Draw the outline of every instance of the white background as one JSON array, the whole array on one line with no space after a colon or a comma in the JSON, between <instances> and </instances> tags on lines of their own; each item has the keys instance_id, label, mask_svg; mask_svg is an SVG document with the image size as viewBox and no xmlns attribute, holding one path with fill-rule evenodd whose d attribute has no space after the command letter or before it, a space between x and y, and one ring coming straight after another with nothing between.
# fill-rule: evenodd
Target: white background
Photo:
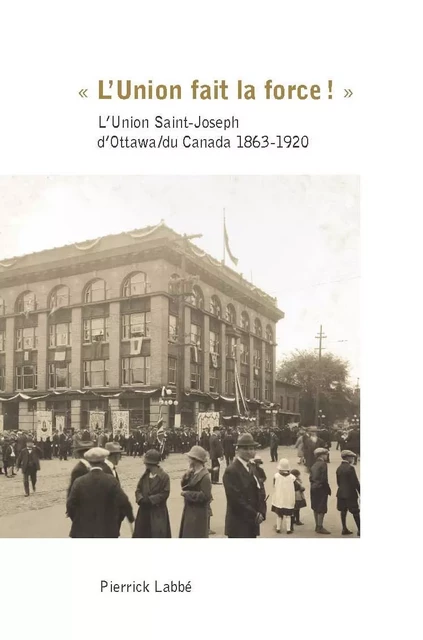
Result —
<instances>
[{"instance_id":1,"label":"white background","mask_svg":"<svg viewBox=\"0 0 423 640\"><path fill-rule=\"evenodd\" d=\"M363 539L350 540L180 541L49 541L2 541L2 635L74 638L102 633L113 636L214 637L236 635L337 637L356 638L359 633L387 637L411 634L418 605L418 551L420 483L412 474L418 464L420 436L412 432L422 424L419 400L421 393L421 284L421 193L420 123L416 118L421 93L416 66L419 22L410 3L271 2L157 3L60 2L15 3L2 14L1 76L0 172L7 174L225 173L236 174L318 173L362 175L363 273L362 309L363 487ZM235 79L242 77L257 83L271 77L282 82L334 82L335 99L318 103L217 103L210 108L217 114L235 113L253 128L304 130L315 142L307 152L160 155L98 152L93 145L98 103L78 97L79 88L93 88L100 77L189 83L193 77ZM171 597L99 595L100 579L128 582L141 579L191 579L195 591L190 596ZM179 107L185 112L199 109L188 101ZM344 86L355 93L349 101L342 98ZM157 110L156 103L141 108ZM161 111L175 109L162 103Z\"/></svg>"}]
</instances>

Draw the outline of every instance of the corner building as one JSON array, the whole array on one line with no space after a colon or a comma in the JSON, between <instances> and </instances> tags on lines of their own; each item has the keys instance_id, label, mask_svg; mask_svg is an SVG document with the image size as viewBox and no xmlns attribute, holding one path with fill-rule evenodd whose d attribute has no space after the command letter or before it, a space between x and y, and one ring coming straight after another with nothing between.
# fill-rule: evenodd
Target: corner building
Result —
<instances>
[{"instance_id":1,"label":"corner building","mask_svg":"<svg viewBox=\"0 0 423 640\"><path fill-rule=\"evenodd\" d=\"M240 275L202 251L187 239L161 223L155 226L44 251L0 262L0 409L5 429L33 429L36 425L36 410L50 409L55 416L64 416L66 428L79 429L88 426L90 411L105 411L106 426L110 427L110 411L118 409L129 409L131 427L154 425L161 413L167 426L175 425L175 413L181 413L181 425L196 425L198 411L215 410L229 416L237 413L235 393L235 361L249 413L264 422L266 409L275 401L276 323L283 316L274 299L248 282ZM165 386L166 405L161 397Z\"/></svg>"}]
</instances>

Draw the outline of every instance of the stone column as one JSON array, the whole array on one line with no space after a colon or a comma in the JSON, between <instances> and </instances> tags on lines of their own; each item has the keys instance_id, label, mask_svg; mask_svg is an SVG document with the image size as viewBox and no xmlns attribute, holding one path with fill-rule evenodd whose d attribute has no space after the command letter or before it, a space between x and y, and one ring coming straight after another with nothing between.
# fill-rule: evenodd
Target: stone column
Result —
<instances>
[{"instance_id":1,"label":"stone column","mask_svg":"<svg viewBox=\"0 0 423 640\"><path fill-rule=\"evenodd\" d=\"M209 393L210 387L210 317L204 314L203 321L204 349L203 350L204 357L203 372L203 390Z\"/></svg>"},{"instance_id":2,"label":"stone column","mask_svg":"<svg viewBox=\"0 0 423 640\"><path fill-rule=\"evenodd\" d=\"M276 345L272 345L272 382L271 386L272 400L274 402L276 402Z\"/></svg>"},{"instance_id":3,"label":"stone column","mask_svg":"<svg viewBox=\"0 0 423 640\"><path fill-rule=\"evenodd\" d=\"M71 427L75 429L75 432L79 431L81 427L81 399L72 399L71 402Z\"/></svg>"},{"instance_id":4,"label":"stone column","mask_svg":"<svg viewBox=\"0 0 423 640\"><path fill-rule=\"evenodd\" d=\"M260 400L264 401L265 399L265 384L266 378L265 363L265 359L266 353L265 346L266 346L264 341L261 341L261 365L260 374L261 392L261 396Z\"/></svg>"},{"instance_id":5,"label":"stone column","mask_svg":"<svg viewBox=\"0 0 423 640\"><path fill-rule=\"evenodd\" d=\"M151 311L150 334L151 341L150 358L150 384L160 386L167 384L168 374L168 349L169 305L167 296L153 296L151 299Z\"/></svg>"},{"instance_id":6,"label":"stone column","mask_svg":"<svg viewBox=\"0 0 423 640\"><path fill-rule=\"evenodd\" d=\"M121 368L120 357L120 302L111 302L109 305L109 383L109 388L120 388L120 372Z\"/></svg>"},{"instance_id":7,"label":"stone column","mask_svg":"<svg viewBox=\"0 0 423 640\"><path fill-rule=\"evenodd\" d=\"M191 315L190 308L185 307L185 335L181 335L181 344L186 345L179 348L184 350L184 367L183 378L182 393L185 388L190 388L191 352L190 347L191 335Z\"/></svg>"},{"instance_id":8,"label":"stone column","mask_svg":"<svg viewBox=\"0 0 423 640\"><path fill-rule=\"evenodd\" d=\"M253 361L254 349L254 339L252 335L250 335L249 338L249 355L250 359L249 366L249 374L250 394L249 396L252 400L254 397L254 369L255 369Z\"/></svg>"},{"instance_id":9,"label":"stone column","mask_svg":"<svg viewBox=\"0 0 423 640\"><path fill-rule=\"evenodd\" d=\"M224 323L221 323L219 340L221 345L221 354L220 359L221 359L220 382L220 392L224 394L226 393L225 385L226 379L226 327Z\"/></svg>"},{"instance_id":10,"label":"stone column","mask_svg":"<svg viewBox=\"0 0 423 640\"><path fill-rule=\"evenodd\" d=\"M15 321L14 317L7 317L6 322L5 351L6 355L5 362L5 392L12 393L15 388L14 363L15 345Z\"/></svg>"},{"instance_id":11,"label":"stone column","mask_svg":"<svg viewBox=\"0 0 423 640\"><path fill-rule=\"evenodd\" d=\"M47 346L48 342L47 329L47 313L38 313L38 338L37 361L37 389L44 392L47 388Z\"/></svg>"},{"instance_id":12,"label":"stone column","mask_svg":"<svg viewBox=\"0 0 423 640\"><path fill-rule=\"evenodd\" d=\"M72 311L72 356L71 365L72 371L71 375L72 389L76 389L80 390L82 387L82 329L83 331L82 322L82 312L81 308L73 308ZM79 407L78 430L80 426L80 403ZM73 422L73 408L72 411L72 426L75 426ZM80 402L79 400L75 402Z\"/></svg>"}]
</instances>

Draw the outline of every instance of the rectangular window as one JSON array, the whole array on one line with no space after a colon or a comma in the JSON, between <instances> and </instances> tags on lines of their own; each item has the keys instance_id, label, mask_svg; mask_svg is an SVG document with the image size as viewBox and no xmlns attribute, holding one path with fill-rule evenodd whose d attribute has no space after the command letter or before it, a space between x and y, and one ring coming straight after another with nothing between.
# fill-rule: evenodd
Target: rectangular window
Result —
<instances>
[{"instance_id":1,"label":"rectangular window","mask_svg":"<svg viewBox=\"0 0 423 640\"><path fill-rule=\"evenodd\" d=\"M37 349L38 345L37 327L31 327L29 328L17 329L16 334L16 350L24 350Z\"/></svg>"},{"instance_id":2,"label":"rectangular window","mask_svg":"<svg viewBox=\"0 0 423 640\"><path fill-rule=\"evenodd\" d=\"M191 363L191 374L190 379L191 385L191 389L195 389L200 390L202 387L202 371L201 366L195 363Z\"/></svg>"},{"instance_id":3,"label":"rectangular window","mask_svg":"<svg viewBox=\"0 0 423 640\"><path fill-rule=\"evenodd\" d=\"M215 354L219 354L220 352L220 347L219 336L217 332L211 331L209 332L210 352L210 353Z\"/></svg>"},{"instance_id":4,"label":"rectangular window","mask_svg":"<svg viewBox=\"0 0 423 640\"><path fill-rule=\"evenodd\" d=\"M122 316L122 338L123 340L135 337L148 337L150 334L150 328L151 314L148 310L148 312L128 314Z\"/></svg>"},{"instance_id":5,"label":"rectangular window","mask_svg":"<svg viewBox=\"0 0 423 640\"><path fill-rule=\"evenodd\" d=\"M109 382L108 377L108 360L94 360L90 361L84 361L83 365L84 375L84 387L104 387L108 386Z\"/></svg>"},{"instance_id":6,"label":"rectangular window","mask_svg":"<svg viewBox=\"0 0 423 640\"><path fill-rule=\"evenodd\" d=\"M261 390L260 381L257 379L255 379L253 384L254 384L253 392L254 396L254 399L259 400L261 399Z\"/></svg>"},{"instance_id":7,"label":"rectangular window","mask_svg":"<svg viewBox=\"0 0 423 640\"><path fill-rule=\"evenodd\" d=\"M241 342L240 345L240 360L241 364L249 365L249 348L247 343Z\"/></svg>"},{"instance_id":8,"label":"rectangular window","mask_svg":"<svg viewBox=\"0 0 423 640\"><path fill-rule=\"evenodd\" d=\"M255 349L254 348L253 355L253 363L254 367L259 368L261 367L261 350Z\"/></svg>"},{"instance_id":9,"label":"rectangular window","mask_svg":"<svg viewBox=\"0 0 423 640\"><path fill-rule=\"evenodd\" d=\"M4 351L5 349L5 333L4 331L0 331L0 352Z\"/></svg>"},{"instance_id":10,"label":"rectangular window","mask_svg":"<svg viewBox=\"0 0 423 640\"><path fill-rule=\"evenodd\" d=\"M226 370L225 388L225 392L228 394L235 395L235 375L234 371Z\"/></svg>"},{"instance_id":11,"label":"rectangular window","mask_svg":"<svg viewBox=\"0 0 423 640\"><path fill-rule=\"evenodd\" d=\"M177 342L178 339L179 319L177 316L170 314L169 317L169 340L172 342Z\"/></svg>"},{"instance_id":12,"label":"rectangular window","mask_svg":"<svg viewBox=\"0 0 423 640\"><path fill-rule=\"evenodd\" d=\"M5 389L5 368L4 366L0 366L0 390L4 391Z\"/></svg>"},{"instance_id":13,"label":"rectangular window","mask_svg":"<svg viewBox=\"0 0 423 640\"><path fill-rule=\"evenodd\" d=\"M99 318L85 319L83 322L83 340L84 344L98 341L109 342L109 317L104 318Z\"/></svg>"},{"instance_id":14,"label":"rectangular window","mask_svg":"<svg viewBox=\"0 0 423 640\"><path fill-rule=\"evenodd\" d=\"M273 365L273 354L272 350L267 347L266 346L265 359L265 371L270 372L272 371Z\"/></svg>"},{"instance_id":15,"label":"rectangular window","mask_svg":"<svg viewBox=\"0 0 423 640\"><path fill-rule=\"evenodd\" d=\"M150 356L143 357L122 358L122 385L127 385L150 384Z\"/></svg>"},{"instance_id":16,"label":"rectangular window","mask_svg":"<svg viewBox=\"0 0 423 640\"><path fill-rule=\"evenodd\" d=\"M249 384L248 377L246 376L241 375L240 378L240 384L242 392L244 398L249 397Z\"/></svg>"},{"instance_id":17,"label":"rectangular window","mask_svg":"<svg viewBox=\"0 0 423 640\"><path fill-rule=\"evenodd\" d=\"M50 325L49 330L49 347L65 346L69 346L71 343L71 323L62 323L58 324Z\"/></svg>"},{"instance_id":18,"label":"rectangular window","mask_svg":"<svg viewBox=\"0 0 423 640\"><path fill-rule=\"evenodd\" d=\"M225 336L225 351L226 357L233 358L235 358L236 353L235 342L235 338L232 336Z\"/></svg>"},{"instance_id":19,"label":"rectangular window","mask_svg":"<svg viewBox=\"0 0 423 640\"><path fill-rule=\"evenodd\" d=\"M49 363L49 388L70 388L71 384L71 368L70 363Z\"/></svg>"},{"instance_id":20,"label":"rectangular window","mask_svg":"<svg viewBox=\"0 0 423 640\"><path fill-rule=\"evenodd\" d=\"M202 347L202 327L199 325L191 323L190 333L191 339L191 344L196 346L199 349L203 348Z\"/></svg>"},{"instance_id":21,"label":"rectangular window","mask_svg":"<svg viewBox=\"0 0 423 640\"><path fill-rule=\"evenodd\" d=\"M16 367L16 390L33 390L37 389L37 369L36 365L25 365Z\"/></svg>"},{"instance_id":22,"label":"rectangular window","mask_svg":"<svg viewBox=\"0 0 423 640\"><path fill-rule=\"evenodd\" d=\"M168 384L176 385L177 383L177 358L169 357L168 360Z\"/></svg>"},{"instance_id":23,"label":"rectangular window","mask_svg":"<svg viewBox=\"0 0 423 640\"><path fill-rule=\"evenodd\" d=\"M271 396L270 383L266 381L265 384L265 400L271 401Z\"/></svg>"},{"instance_id":24,"label":"rectangular window","mask_svg":"<svg viewBox=\"0 0 423 640\"><path fill-rule=\"evenodd\" d=\"M210 368L209 371L209 391L212 393L219 393L220 391L219 370L215 368Z\"/></svg>"}]
</instances>

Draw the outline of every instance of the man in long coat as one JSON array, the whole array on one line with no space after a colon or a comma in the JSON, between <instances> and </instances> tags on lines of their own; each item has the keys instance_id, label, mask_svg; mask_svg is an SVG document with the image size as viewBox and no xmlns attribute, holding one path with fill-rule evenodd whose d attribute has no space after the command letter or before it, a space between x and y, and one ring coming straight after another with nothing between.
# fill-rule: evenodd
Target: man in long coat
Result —
<instances>
[{"instance_id":1,"label":"man in long coat","mask_svg":"<svg viewBox=\"0 0 423 640\"><path fill-rule=\"evenodd\" d=\"M224 435L222 444L223 446L223 452L225 457L226 465L227 467L232 462L235 456L235 438L233 434L230 430L227 430Z\"/></svg>"},{"instance_id":2,"label":"man in long coat","mask_svg":"<svg viewBox=\"0 0 423 640\"><path fill-rule=\"evenodd\" d=\"M84 456L90 449L94 448L94 443L90 441L85 441L81 442L76 442L74 452L76 457L79 457L79 462L76 464L71 473L70 482L67 491L67 496L69 496L72 486L76 479L85 475L90 471L91 466ZM98 464L104 471L110 475L114 475L112 468L105 463L105 460L98 462Z\"/></svg>"},{"instance_id":3,"label":"man in long coat","mask_svg":"<svg viewBox=\"0 0 423 640\"><path fill-rule=\"evenodd\" d=\"M135 538L171 538L170 520L166 503L170 493L170 479L168 475L159 465L161 458L161 454L156 450L153 449L146 452L144 458L144 462L146 469L139 481L135 492L136 501L139 506L136 518L133 536Z\"/></svg>"},{"instance_id":4,"label":"man in long coat","mask_svg":"<svg viewBox=\"0 0 423 640\"><path fill-rule=\"evenodd\" d=\"M222 444L219 438L219 429L220 428L216 427L213 429L213 433L210 437L209 446L209 453L211 461L212 469L211 478L212 484L219 484L220 467L220 463L219 459L223 458L223 451Z\"/></svg>"},{"instance_id":5,"label":"man in long coat","mask_svg":"<svg viewBox=\"0 0 423 640\"><path fill-rule=\"evenodd\" d=\"M260 533L260 524L264 521L265 506L262 502L260 484L254 472L254 466L250 462L255 456L257 444L248 432L238 437L237 444L236 458L226 469L223 476L223 480L227 501L227 507L225 523L225 535L229 538L256 538Z\"/></svg>"},{"instance_id":6,"label":"man in long coat","mask_svg":"<svg viewBox=\"0 0 423 640\"><path fill-rule=\"evenodd\" d=\"M22 469L24 489L26 498L30 495L29 480L31 481L33 492L36 492L37 473L40 469L40 451L38 447L34 447L34 443L28 439L26 446L21 451L17 459L17 469Z\"/></svg>"},{"instance_id":7,"label":"man in long coat","mask_svg":"<svg viewBox=\"0 0 423 640\"><path fill-rule=\"evenodd\" d=\"M342 461L336 472L338 488L337 495L337 508L340 513L342 526L342 535L350 535L353 533L346 527L346 520L348 511L352 514L357 526L357 535L360 536L360 511L358 502L358 498L360 494L360 483L353 465L355 461L356 457L355 453L350 450L343 450L341 453Z\"/></svg>"},{"instance_id":8,"label":"man in long coat","mask_svg":"<svg viewBox=\"0 0 423 640\"><path fill-rule=\"evenodd\" d=\"M117 481L112 475L105 473L100 463L104 463L107 454L106 450L96 447L86 453L85 457L90 464L90 471L84 475L76 479L72 486L67 502L67 513L73 522L69 536L73 538L118 538L120 534L120 528L123 520L126 516L131 524L134 520L133 511L128 498Z\"/></svg>"}]
</instances>

